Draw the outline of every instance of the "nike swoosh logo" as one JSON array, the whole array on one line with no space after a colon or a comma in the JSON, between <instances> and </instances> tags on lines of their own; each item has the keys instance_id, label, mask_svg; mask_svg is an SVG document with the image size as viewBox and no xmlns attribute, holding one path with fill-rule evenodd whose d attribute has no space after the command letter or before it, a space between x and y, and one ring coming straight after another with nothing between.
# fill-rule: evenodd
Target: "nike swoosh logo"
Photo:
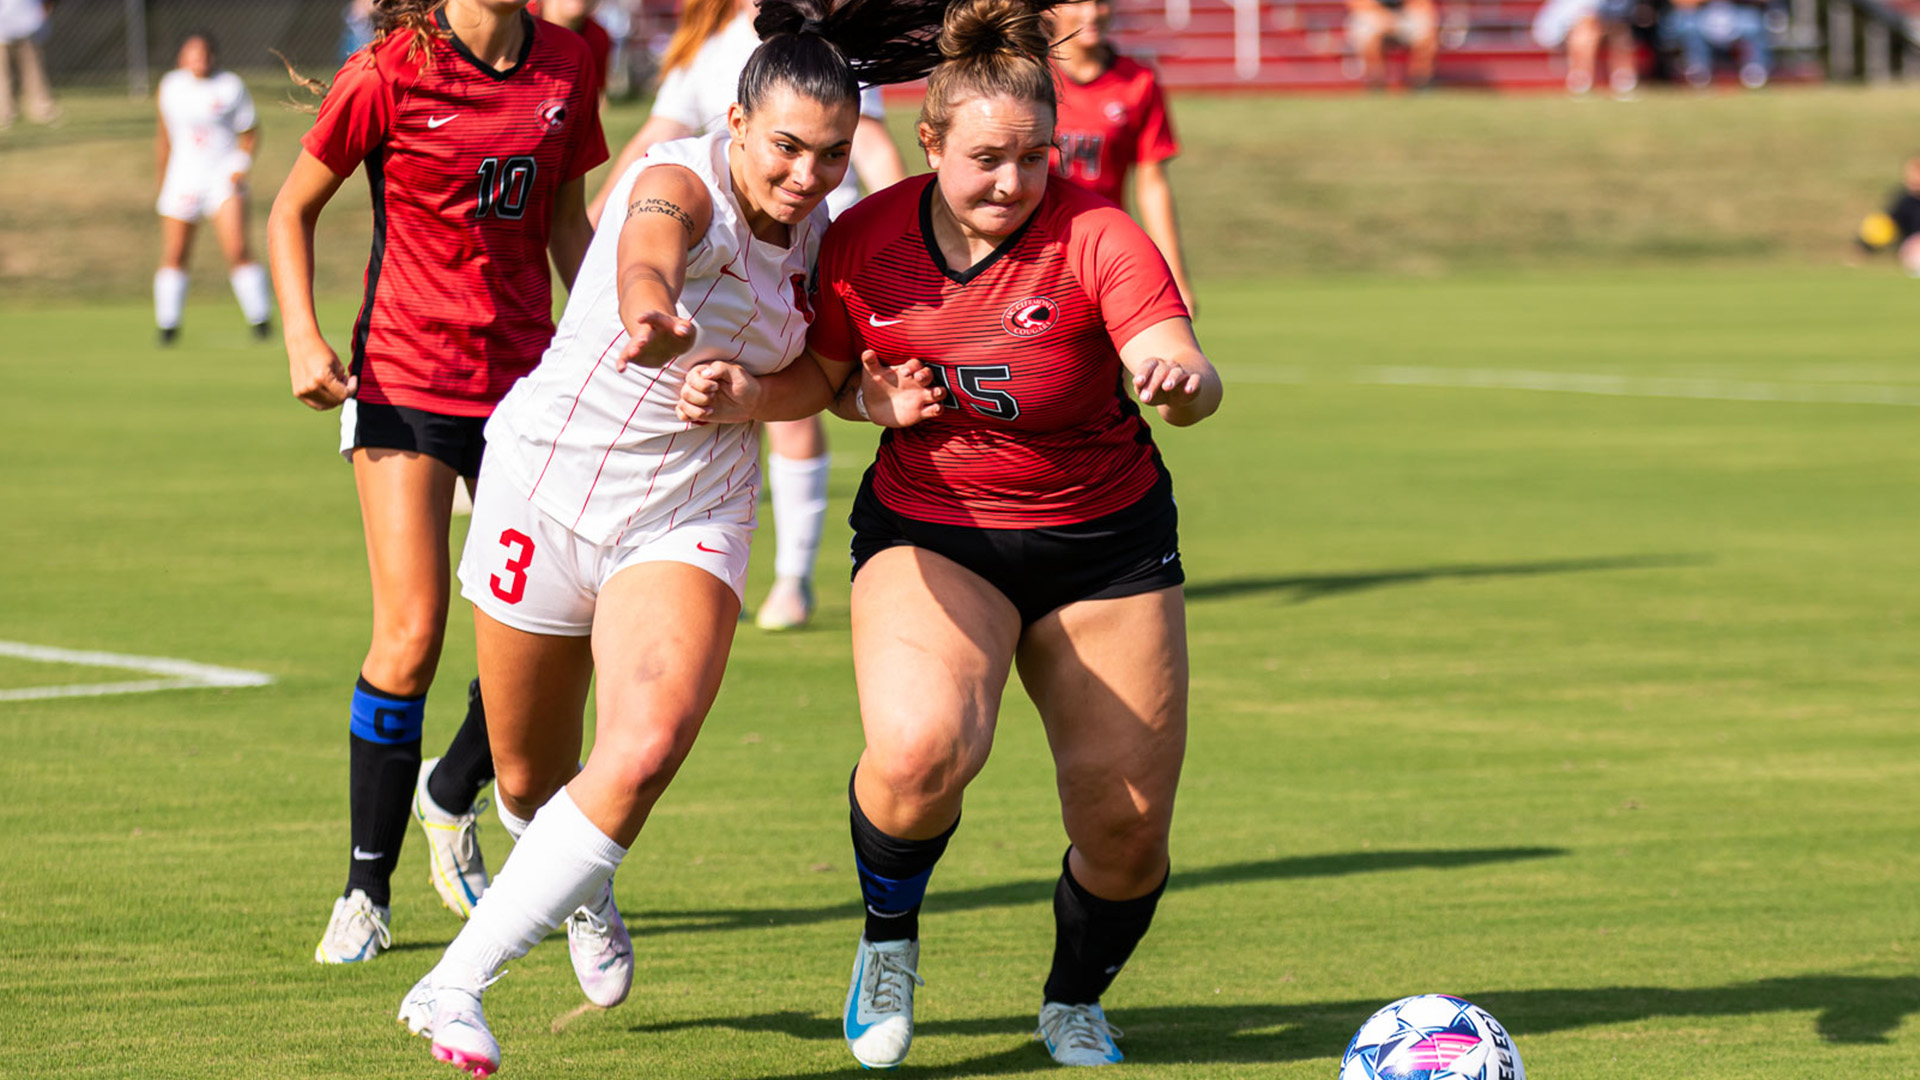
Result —
<instances>
[{"instance_id":1,"label":"nike swoosh logo","mask_svg":"<svg viewBox=\"0 0 1920 1080\"><path fill-rule=\"evenodd\" d=\"M1165 556L1161 559L1161 565L1166 565L1178 557L1179 553L1176 551Z\"/></svg>"},{"instance_id":2,"label":"nike swoosh logo","mask_svg":"<svg viewBox=\"0 0 1920 1080\"><path fill-rule=\"evenodd\" d=\"M877 328L894 325L904 321L903 319L881 320L875 315L870 313L869 318L870 325Z\"/></svg>"},{"instance_id":3,"label":"nike swoosh logo","mask_svg":"<svg viewBox=\"0 0 1920 1080\"><path fill-rule=\"evenodd\" d=\"M724 550L712 548L707 546L702 542L696 541L696 548L701 551L716 554L725 554Z\"/></svg>"},{"instance_id":4,"label":"nike swoosh logo","mask_svg":"<svg viewBox=\"0 0 1920 1080\"><path fill-rule=\"evenodd\" d=\"M360 849L357 845L352 848L352 858L356 861L375 861L384 857L384 852L376 852L370 853Z\"/></svg>"},{"instance_id":5,"label":"nike swoosh logo","mask_svg":"<svg viewBox=\"0 0 1920 1080\"><path fill-rule=\"evenodd\" d=\"M436 129L444 125L457 117L457 113L444 118L434 117L430 117L427 121L427 125L429 129Z\"/></svg>"}]
</instances>

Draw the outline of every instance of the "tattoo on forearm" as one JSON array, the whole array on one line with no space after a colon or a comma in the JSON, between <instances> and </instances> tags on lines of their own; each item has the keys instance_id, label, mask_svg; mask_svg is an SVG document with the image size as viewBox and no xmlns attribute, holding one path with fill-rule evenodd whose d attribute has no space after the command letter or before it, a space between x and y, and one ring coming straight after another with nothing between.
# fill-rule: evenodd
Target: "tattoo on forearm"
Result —
<instances>
[{"instance_id":1,"label":"tattoo on forearm","mask_svg":"<svg viewBox=\"0 0 1920 1080\"><path fill-rule=\"evenodd\" d=\"M628 208L628 218L644 213L655 213L667 216L678 222L687 232L690 238L695 234L695 226L692 218L682 207L669 200L653 197L645 197L632 201Z\"/></svg>"}]
</instances>

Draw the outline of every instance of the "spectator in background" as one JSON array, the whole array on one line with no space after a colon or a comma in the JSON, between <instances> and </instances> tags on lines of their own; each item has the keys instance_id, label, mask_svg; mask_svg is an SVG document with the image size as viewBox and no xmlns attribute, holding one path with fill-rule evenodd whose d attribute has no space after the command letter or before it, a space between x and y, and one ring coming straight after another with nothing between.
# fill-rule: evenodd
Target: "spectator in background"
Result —
<instances>
[{"instance_id":1,"label":"spectator in background","mask_svg":"<svg viewBox=\"0 0 1920 1080\"><path fill-rule=\"evenodd\" d=\"M1347 32L1349 42L1362 59L1366 81L1377 89L1386 85L1385 47L1389 37L1408 48L1408 82L1418 90L1431 84L1439 45L1439 20L1436 0L1347 0L1348 11Z\"/></svg>"},{"instance_id":2,"label":"spectator in background","mask_svg":"<svg viewBox=\"0 0 1920 1080\"><path fill-rule=\"evenodd\" d=\"M1184 304L1191 313L1195 308L1194 294L1185 270L1173 197L1165 164L1180 152L1163 95L1152 70L1115 52L1107 34L1113 8L1110 0L1068 0L1051 8L1047 18L1058 91L1055 172L1122 204L1128 172L1136 172L1134 191L1138 218L1168 264Z\"/></svg>"},{"instance_id":3,"label":"spectator in background","mask_svg":"<svg viewBox=\"0 0 1920 1080\"><path fill-rule=\"evenodd\" d=\"M1601 43L1605 41L1609 52L1611 88L1616 96L1625 97L1636 89L1638 78L1632 20L1635 0L1550 0L1540 8L1532 26L1532 36L1542 47L1554 49L1566 46L1568 67L1565 85L1570 93L1581 96L1592 90Z\"/></svg>"},{"instance_id":4,"label":"spectator in background","mask_svg":"<svg viewBox=\"0 0 1920 1080\"><path fill-rule=\"evenodd\" d=\"M605 92L613 43L611 35L593 16L599 5L599 0L534 0L527 8L529 13L572 31L580 36L587 43L594 67L590 99L600 102Z\"/></svg>"},{"instance_id":5,"label":"spectator in background","mask_svg":"<svg viewBox=\"0 0 1920 1080\"><path fill-rule=\"evenodd\" d=\"M41 0L0 0L0 129L10 128L17 116L13 83L13 69L18 67L21 97L27 118L35 123L50 124L58 119L59 113L53 99L35 38L46 25L46 9Z\"/></svg>"},{"instance_id":6,"label":"spectator in background","mask_svg":"<svg viewBox=\"0 0 1920 1080\"><path fill-rule=\"evenodd\" d=\"M351 55L372 42L374 38L374 30L372 22L372 0L349 0L343 15L343 29L338 48L338 59L342 65Z\"/></svg>"},{"instance_id":7,"label":"spectator in background","mask_svg":"<svg viewBox=\"0 0 1920 1080\"><path fill-rule=\"evenodd\" d=\"M1683 75L1688 84L1697 88L1711 83L1714 51L1738 51L1740 57L1739 78L1742 85L1753 90L1766 85L1772 69L1771 45L1764 3L1741 0L1673 0L1662 22L1663 33L1682 51Z\"/></svg>"},{"instance_id":8,"label":"spectator in background","mask_svg":"<svg viewBox=\"0 0 1920 1080\"><path fill-rule=\"evenodd\" d=\"M1896 191L1885 210L1868 215L1863 221L1856 236L1857 243L1867 254L1895 250L1902 266L1910 276L1920 277L1920 156L1908 158L1904 166L1902 188Z\"/></svg>"}]
</instances>

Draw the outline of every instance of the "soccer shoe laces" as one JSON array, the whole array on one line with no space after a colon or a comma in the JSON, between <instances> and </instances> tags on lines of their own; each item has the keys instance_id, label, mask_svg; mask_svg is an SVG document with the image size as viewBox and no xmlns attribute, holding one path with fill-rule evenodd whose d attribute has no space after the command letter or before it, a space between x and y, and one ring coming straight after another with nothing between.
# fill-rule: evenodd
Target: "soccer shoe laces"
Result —
<instances>
[{"instance_id":1,"label":"soccer shoe laces","mask_svg":"<svg viewBox=\"0 0 1920 1080\"><path fill-rule=\"evenodd\" d=\"M925 982L912 967L907 965L899 954L875 948L871 950L867 1001L866 1006L871 1012L890 1013L905 1009L905 1000L909 994L903 978L918 986L924 986Z\"/></svg>"},{"instance_id":2,"label":"soccer shoe laces","mask_svg":"<svg viewBox=\"0 0 1920 1080\"><path fill-rule=\"evenodd\" d=\"M382 949L390 948L391 944L391 933L389 928L379 917L370 900L366 899L364 893L358 893L358 900L350 899L346 911L348 928L363 922L372 927L373 935L379 942Z\"/></svg>"},{"instance_id":3,"label":"soccer shoe laces","mask_svg":"<svg viewBox=\"0 0 1920 1080\"><path fill-rule=\"evenodd\" d=\"M1035 1034L1057 1049L1076 1049L1104 1053L1113 1041L1123 1037L1123 1032L1088 1005L1070 1005L1045 1010Z\"/></svg>"},{"instance_id":4,"label":"soccer shoe laces","mask_svg":"<svg viewBox=\"0 0 1920 1080\"><path fill-rule=\"evenodd\" d=\"M462 868L476 865L480 859L477 836L479 829L478 821L481 813L490 803L483 798L476 801L467 814L460 816L455 826L456 832L453 845L455 855Z\"/></svg>"}]
</instances>

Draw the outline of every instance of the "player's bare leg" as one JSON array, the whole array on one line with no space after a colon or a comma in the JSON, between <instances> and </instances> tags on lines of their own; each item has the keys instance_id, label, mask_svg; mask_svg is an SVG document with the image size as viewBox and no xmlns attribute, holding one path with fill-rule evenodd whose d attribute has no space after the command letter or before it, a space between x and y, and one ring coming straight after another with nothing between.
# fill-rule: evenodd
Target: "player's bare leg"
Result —
<instances>
[{"instance_id":1,"label":"player's bare leg","mask_svg":"<svg viewBox=\"0 0 1920 1080\"><path fill-rule=\"evenodd\" d=\"M812 576L825 516L830 462L824 425L819 415L800 420L772 422L765 425L769 451L767 479L773 506L776 580L757 612L756 625L765 630L799 629L810 621L814 605Z\"/></svg>"},{"instance_id":2,"label":"player's bare leg","mask_svg":"<svg viewBox=\"0 0 1920 1080\"><path fill-rule=\"evenodd\" d=\"M1576 95L1585 95L1593 89L1598 52L1603 33L1598 15L1588 14L1578 19L1568 33L1566 40L1567 71L1566 86L1569 92Z\"/></svg>"},{"instance_id":3,"label":"player's bare leg","mask_svg":"<svg viewBox=\"0 0 1920 1080\"><path fill-rule=\"evenodd\" d=\"M1063 1064L1098 1065L1121 1060L1099 1001L1149 926L1168 873L1168 836L1186 740L1188 670L1182 590L1174 588L1130 597L1077 602L1050 614L1029 627L1018 654L1021 678L1046 724L1070 846L1055 893L1056 945L1038 1032L1052 1055Z\"/></svg>"},{"instance_id":4,"label":"player's bare leg","mask_svg":"<svg viewBox=\"0 0 1920 1080\"><path fill-rule=\"evenodd\" d=\"M246 320L257 338L264 340L269 334L271 284L264 268L253 261L247 236L247 201L243 194L236 194L224 202L212 216L213 226L230 271L230 284Z\"/></svg>"},{"instance_id":5,"label":"player's bare leg","mask_svg":"<svg viewBox=\"0 0 1920 1080\"><path fill-rule=\"evenodd\" d=\"M161 345L171 345L178 335L188 284L186 266L194 233L194 224L179 219L161 216L161 259L154 280L155 316Z\"/></svg>"},{"instance_id":6,"label":"player's bare leg","mask_svg":"<svg viewBox=\"0 0 1920 1080\"><path fill-rule=\"evenodd\" d=\"M1019 615L1009 600L980 577L932 551L902 546L876 553L861 569L853 586L853 643L866 746L849 790L857 870L867 913L843 1013L843 1034L855 1059L870 1068L900 1065L911 1045L919 947L918 912L931 872L958 823L965 789L987 761L1020 627Z\"/></svg>"}]
</instances>

